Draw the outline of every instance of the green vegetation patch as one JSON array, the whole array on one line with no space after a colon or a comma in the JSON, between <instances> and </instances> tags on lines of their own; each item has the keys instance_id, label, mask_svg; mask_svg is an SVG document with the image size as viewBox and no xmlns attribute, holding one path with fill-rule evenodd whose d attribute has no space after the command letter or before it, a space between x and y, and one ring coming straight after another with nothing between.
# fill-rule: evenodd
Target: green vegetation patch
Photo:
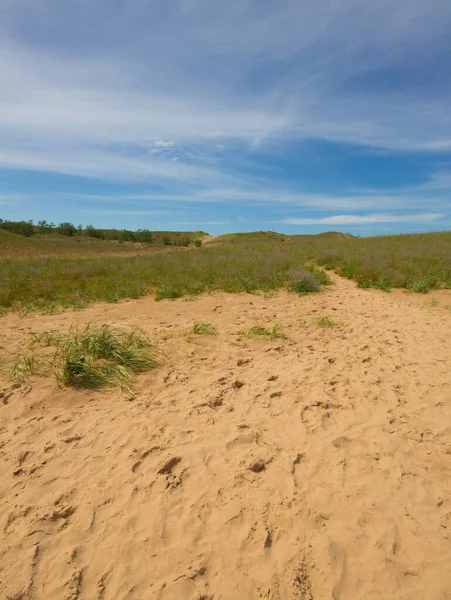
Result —
<instances>
[{"instance_id":1,"label":"green vegetation patch","mask_svg":"<svg viewBox=\"0 0 451 600\"><path fill-rule=\"evenodd\" d=\"M62 308L81 308L94 301L116 302L124 298L137 298L151 294L158 300L173 299L220 291L231 293L270 293L284 288L299 293L307 293L319 289L319 280L325 275L321 269L313 272L302 268L303 264L312 260L311 247L287 243L281 244L277 238L262 236L256 241L241 237L237 243L227 242L212 246L206 245L188 250L157 251L150 253L124 256L108 255L83 258L45 257L18 260L6 259L0 262L0 306L7 310L20 311L24 314L36 310L50 313Z\"/></svg>"},{"instance_id":2,"label":"green vegetation patch","mask_svg":"<svg viewBox=\"0 0 451 600\"><path fill-rule=\"evenodd\" d=\"M328 269L333 269L341 276L356 281L359 287L381 289L388 292L391 288L404 288L420 293L426 293L430 290L451 287L451 232L436 232L423 234L408 234L363 238L339 237L327 240L325 247L316 254L316 263Z\"/></svg>"},{"instance_id":3,"label":"green vegetation patch","mask_svg":"<svg viewBox=\"0 0 451 600\"><path fill-rule=\"evenodd\" d=\"M136 328L126 330L118 329L105 325L99 327L90 325L83 329L73 328L65 335L54 332L46 332L39 334L31 334L27 350L12 357L9 373L12 379L24 380L35 374L47 374L52 372L60 385L91 388L112 387L120 387L131 390L133 383L133 374L150 370L159 364L163 359L163 354L143 330ZM51 349L51 352L39 352L40 349Z\"/></svg>"},{"instance_id":4,"label":"green vegetation patch","mask_svg":"<svg viewBox=\"0 0 451 600\"><path fill-rule=\"evenodd\" d=\"M315 323L319 326L325 328L332 328L337 326L337 325L333 320L326 316L322 316L315 319Z\"/></svg>"},{"instance_id":5,"label":"green vegetation patch","mask_svg":"<svg viewBox=\"0 0 451 600\"><path fill-rule=\"evenodd\" d=\"M193 326L190 332L196 335L217 335L218 332L216 327L209 323L205 322L196 322Z\"/></svg>"},{"instance_id":6,"label":"green vegetation patch","mask_svg":"<svg viewBox=\"0 0 451 600\"><path fill-rule=\"evenodd\" d=\"M246 339L254 337L267 338L265 339L271 340L279 338L285 338L285 335L282 333L280 323L276 323L268 327L266 327L259 325L254 325L247 328L243 330L238 333L239 336Z\"/></svg>"},{"instance_id":7,"label":"green vegetation patch","mask_svg":"<svg viewBox=\"0 0 451 600\"><path fill-rule=\"evenodd\" d=\"M124 298L133 299L152 294L157 300L172 299L219 291L230 293L261 293L267 297L281 288L300 295L314 293L332 282L326 270L334 270L338 275L354 280L361 288L375 288L387 291L396 287L424 293L432 289L451 287L451 232L366 238L355 238L334 232L313 236L285 236L271 232L257 232L250 234L232 234L218 237L213 245L203 244L196 248L164 248L164 238L181 245L184 233L161 232L162 238L152 231L153 244L161 244L160 251L153 248L137 255L135 246L123 243L124 253L87 254L84 258L70 256L42 256L34 249L45 242L0 230L0 256L2 239L24 243L27 251L17 250L20 260L11 257L11 251L0 263L0 313L19 311L24 314L37 310L50 313L69 308L79 309L95 301L116 302ZM83 235L65 236L53 233L43 237L54 239L53 243L90 244L97 247L121 242L96 239ZM202 232L194 232L190 239L194 242Z\"/></svg>"}]
</instances>

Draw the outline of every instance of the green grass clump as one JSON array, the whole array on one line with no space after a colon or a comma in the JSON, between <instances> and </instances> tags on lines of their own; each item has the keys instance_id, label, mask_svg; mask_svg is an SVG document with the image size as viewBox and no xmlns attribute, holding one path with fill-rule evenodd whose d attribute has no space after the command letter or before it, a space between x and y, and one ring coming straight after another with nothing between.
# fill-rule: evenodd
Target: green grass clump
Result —
<instances>
[{"instance_id":1,"label":"green grass clump","mask_svg":"<svg viewBox=\"0 0 451 600\"><path fill-rule=\"evenodd\" d=\"M303 294L318 292L320 289L320 285L314 274L301 268L291 269L287 272L289 277L288 288L289 290L296 293Z\"/></svg>"},{"instance_id":2,"label":"green grass clump","mask_svg":"<svg viewBox=\"0 0 451 600\"><path fill-rule=\"evenodd\" d=\"M308 263L304 265L304 269L310 273L314 278L319 285L324 286L328 286L333 284L332 280L326 271L315 264Z\"/></svg>"},{"instance_id":3,"label":"green grass clump","mask_svg":"<svg viewBox=\"0 0 451 600\"><path fill-rule=\"evenodd\" d=\"M438 283L437 278L426 276L414 281L410 287L411 290L418 293L426 293L431 290L436 289L440 287Z\"/></svg>"},{"instance_id":4,"label":"green grass clump","mask_svg":"<svg viewBox=\"0 0 451 600\"><path fill-rule=\"evenodd\" d=\"M37 345L42 347L46 347L57 346L64 340L64 336L57 332L53 330L51 331L45 331L39 334L33 332L29 334L30 338L29 346L32 348Z\"/></svg>"},{"instance_id":5,"label":"green grass clump","mask_svg":"<svg viewBox=\"0 0 451 600\"><path fill-rule=\"evenodd\" d=\"M301 294L313 293L331 281L324 269L333 269L337 274L357 282L360 287L381 289L404 288L420 292L441 287L451 287L451 232L364 238L356 238L332 232L316 235L282 236L273 232L256 232L247 234L232 234L218 237L216 243L189 249L172 247L138 253L125 244L123 254L116 253L68 255L61 250L61 256L42 256L32 250L42 242L16 236L29 247L32 254L13 252L10 237L0 240L0 294L0 312L19 311L24 315L36 310L50 313L69 308L78 309L97 301L116 302L123 298L137 298L152 294L157 300L172 299L219 291L230 293L257 293L270 294L282 289ZM64 243L81 245L91 239L83 235L80 244L65 235ZM108 240L95 240L92 244L108 247ZM54 249L59 238L54 233L52 242ZM2 242L9 251L2 255ZM176 240L182 241L183 237L176 233Z\"/></svg>"},{"instance_id":6,"label":"green grass clump","mask_svg":"<svg viewBox=\"0 0 451 600\"><path fill-rule=\"evenodd\" d=\"M62 385L69 386L90 388L111 387L120 387L131 390L132 378L131 373L124 367L119 364L112 363L106 360L100 360L86 354L82 349L66 345L59 353L54 364L56 380Z\"/></svg>"},{"instance_id":7,"label":"green grass clump","mask_svg":"<svg viewBox=\"0 0 451 600\"><path fill-rule=\"evenodd\" d=\"M257 325L251 326L239 332L239 335L244 338L258 337L265 338L271 340L285 337L281 330L280 323L276 323L268 327Z\"/></svg>"},{"instance_id":8,"label":"green grass clump","mask_svg":"<svg viewBox=\"0 0 451 600\"><path fill-rule=\"evenodd\" d=\"M142 330L135 328L128 331L123 331L104 325L100 327L87 326L83 331L76 331L61 345L62 349L66 345L78 347L84 352L98 359L104 359L121 365L134 372L145 371L154 367L158 361L158 356L148 337Z\"/></svg>"},{"instance_id":9,"label":"green grass clump","mask_svg":"<svg viewBox=\"0 0 451 600\"><path fill-rule=\"evenodd\" d=\"M196 322L193 326L191 330L191 333L198 335L215 335L218 333L216 327L206 322Z\"/></svg>"},{"instance_id":10,"label":"green grass clump","mask_svg":"<svg viewBox=\"0 0 451 600\"><path fill-rule=\"evenodd\" d=\"M315 322L318 326L326 328L332 328L336 326L337 325L333 320L326 316L322 316L315 319Z\"/></svg>"},{"instance_id":11,"label":"green grass clump","mask_svg":"<svg viewBox=\"0 0 451 600\"><path fill-rule=\"evenodd\" d=\"M183 296L183 291L179 288L175 286L168 285L164 287L157 290L154 298L158 301L165 299L175 299L179 298Z\"/></svg>"},{"instance_id":12,"label":"green grass clump","mask_svg":"<svg viewBox=\"0 0 451 600\"><path fill-rule=\"evenodd\" d=\"M28 354L20 353L16 355L10 368L10 378L15 379L23 379L36 373L38 368L46 364L48 372L53 372L58 383L65 386L96 388L105 387L120 387L131 390L133 382L133 374L150 370L161 362L163 356L144 331L137 328L122 330L103 325L99 327L90 325L83 329L72 329L65 335L50 331L39 334L30 334ZM53 354L46 353L45 362L37 353L37 347L53 348Z\"/></svg>"},{"instance_id":13,"label":"green grass clump","mask_svg":"<svg viewBox=\"0 0 451 600\"><path fill-rule=\"evenodd\" d=\"M24 381L28 380L30 376L36 375L40 367L40 362L34 353L28 351L24 352L19 352L14 358L9 370L9 376L12 381Z\"/></svg>"},{"instance_id":14,"label":"green grass clump","mask_svg":"<svg viewBox=\"0 0 451 600\"><path fill-rule=\"evenodd\" d=\"M151 342L146 334L142 330L135 328L129 331L123 331L104 325L100 327L87 326L84 330L71 331L63 342L58 344L55 366L55 373L58 381L65 385L77 385L85 387L123 387L129 389L132 381L132 373L147 371L157 365L161 358L161 354Z\"/></svg>"}]
</instances>

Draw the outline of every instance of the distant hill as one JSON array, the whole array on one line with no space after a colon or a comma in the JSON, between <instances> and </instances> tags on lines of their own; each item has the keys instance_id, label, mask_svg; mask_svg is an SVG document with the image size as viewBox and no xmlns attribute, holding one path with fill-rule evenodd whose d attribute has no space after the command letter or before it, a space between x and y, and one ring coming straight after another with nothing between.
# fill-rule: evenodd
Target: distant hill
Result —
<instances>
[{"instance_id":1,"label":"distant hill","mask_svg":"<svg viewBox=\"0 0 451 600\"><path fill-rule=\"evenodd\" d=\"M14 258L22 256L35 256L45 254L51 250L51 247L47 244L31 238L29 238L0 229L0 258Z\"/></svg>"},{"instance_id":2,"label":"distant hill","mask_svg":"<svg viewBox=\"0 0 451 600\"><path fill-rule=\"evenodd\" d=\"M173 247L193 245L197 239L202 239L206 234L200 231L193 232L159 231L152 232L152 243L132 242L113 239L101 239L84 234L68 235L62 235L58 233L50 233L44 234L36 233L29 237L10 232L0 228L0 258L23 258L47 256L76 257L85 257L109 254L131 254L153 252L164 247ZM111 230L99 230L106 234Z\"/></svg>"}]
</instances>

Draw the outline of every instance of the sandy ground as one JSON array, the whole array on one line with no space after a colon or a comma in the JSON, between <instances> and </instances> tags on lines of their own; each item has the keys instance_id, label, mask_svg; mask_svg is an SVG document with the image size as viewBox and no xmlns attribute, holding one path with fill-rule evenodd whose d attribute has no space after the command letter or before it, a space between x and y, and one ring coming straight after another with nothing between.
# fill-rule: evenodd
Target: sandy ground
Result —
<instances>
[{"instance_id":1,"label":"sandy ground","mask_svg":"<svg viewBox=\"0 0 451 600\"><path fill-rule=\"evenodd\" d=\"M214 295L189 302L182 300L156 303L151 299L95 306L81 312L49 316L7 316L1 319L2 340L10 348L24 343L27 332L60 329L89 322L141 326L153 334L163 334L167 363L138 379L135 397L122 391L100 392L59 389L50 378L36 378L31 385L2 384L0 444L0 598L16 599L254 600L328 599L443 600L451 598L451 314L443 306L451 303L451 292L434 293L439 303L433 307L430 297L358 289L349 281L338 281L334 287L312 297L296 297L281 293L275 297ZM236 332L245 326L279 321L288 339L237 343ZM216 324L220 335L191 340L183 334L196 320ZM320 329L312 320L325 314L340 324L334 329Z\"/></svg>"}]
</instances>

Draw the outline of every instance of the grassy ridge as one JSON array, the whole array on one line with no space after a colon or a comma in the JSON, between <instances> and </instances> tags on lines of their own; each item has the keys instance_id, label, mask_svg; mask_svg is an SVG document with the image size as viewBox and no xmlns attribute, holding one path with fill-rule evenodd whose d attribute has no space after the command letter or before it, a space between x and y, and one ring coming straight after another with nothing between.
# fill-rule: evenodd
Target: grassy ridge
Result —
<instances>
[{"instance_id":1,"label":"grassy ridge","mask_svg":"<svg viewBox=\"0 0 451 600\"><path fill-rule=\"evenodd\" d=\"M341 276L355 280L360 287L365 288L371 287L386 290L393 288L407 288L419 292L425 292L442 287L451 288L451 232L437 232L439 233L412 234L366 238L339 238L319 251L316 256L317 263L329 269L333 269Z\"/></svg>"},{"instance_id":2,"label":"grassy ridge","mask_svg":"<svg viewBox=\"0 0 451 600\"><path fill-rule=\"evenodd\" d=\"M12 233L6 231L0 228L0 259L6 257L32 257L42 255L43 253L50 252L50 247L45 243L39 244L36 240L28 238Z\"/></svg>"},{"instance_id":3,"label":"grassy ridge","mask_svg":"<svg viewBox=\"0 0 451 600\"><path fill-rule=\"evenodd\" d=\"M316 280L301 268L310 257L307 246L300 247L296 244L285 244L265 237L258 243L242 238L239 243L226 243L214 246L124 257L110 256L83 259L63 258L39 258L32 260L4 260L0 262L0 306L9 309L31 310L37 308L51 311L58 306L69 307L81 307L93 301L115 302L121 298L134 298L153 293L157 299L174 298L209 291L241 292L270 291L286 286L296 291L308 292L311 279L316 286L329 282L323 271L316 270Z\"/></svg>"},{"instance_id":4,"label":"grassy ridge","mask_svg":"<svg viewBox=\"0 0 451 600\"><path fill-rule=\"evenodd\" d=\"M282 288L299 293L316 291L319 284L328 283L325 273L310 266L314 263L333 269L342 276L353 279L362 287L376 287L387 290L393 287L405 287L422 292L439 287L451 287L451 232L367 238L358 239L334 233L311 236L285 236L269 232L258 232L251 234L237 234L218 237L213 245L187 250L154 251L124 256L108 255L83 258L45 257L30 259L4 259L0 261L0 306L5 310L55 310L59 307L82 307L93 301L115 302L122 298L134 298L153 293L157 299L172 298L218 290L229 292L268 292Z\"/></svg>"},{"instance_id":5,"label":"grassy ridge","mask_svg":"<svg viewBox=\"0 0 451 600\"><path fill-rule=\"evenodd\" d=\"M153 239L152 244L127 242L111 239L100 239L83 234L70 236L57 233L45 234L36 234L31 237L25 237L0 228L0 258L33 258L41 256L70 257L79 257L111 255L126 255L166 250L170 250L174 246L194 244L197 239L202 239L206 234L202 232L169 232L161 231L151 232ZM100 230L107 234L108 230Z\"/></svg>"}]
</instances>

